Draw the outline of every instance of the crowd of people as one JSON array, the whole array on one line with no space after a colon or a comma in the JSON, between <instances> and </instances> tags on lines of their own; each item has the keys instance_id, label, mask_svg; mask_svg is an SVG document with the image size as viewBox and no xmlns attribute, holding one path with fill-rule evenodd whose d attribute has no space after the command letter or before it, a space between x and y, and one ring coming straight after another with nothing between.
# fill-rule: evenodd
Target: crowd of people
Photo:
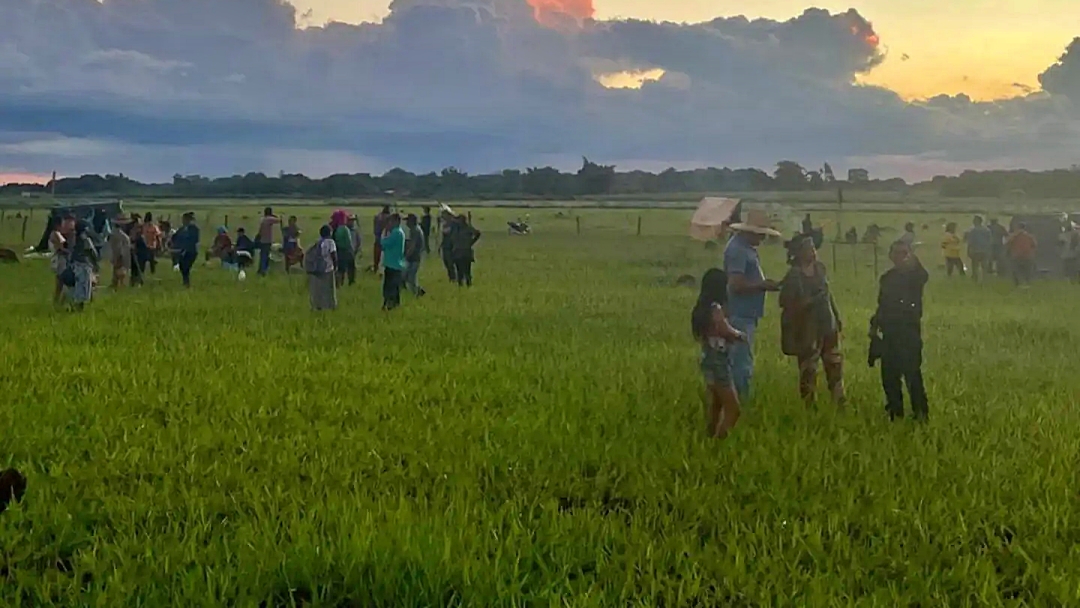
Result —
<instances>
[{"instance_id":1,"label":"crowd of people","mask_svg":"<svg viewBox=\"0 0 1080 608\"><path fill-rule=\"evenodd\" d=\"M797 361L800 395L809 405L815 401L818 370L823 367L831 399L841 407L846 400L840 338L843 327L840 313L830 289L825 265L818 260L813 230L806 229L787 244L789 269L781 281L765 278L757 248L768 238L781 236L762 211L750 211L744 221L729 226L733 233L724 251L723 267L708 270L702 280L700 294L691 314L691 331L701 348L700 365L709 396L708 432L716 438L726 438L740 417L740 407L750 396L754 371L753 347L759 323L765 313L766 293L778 292L781 310L781 351ZM923 293L930 276L916 254L912 239L901 238L890 246L889 255L893 267L881 276L876 310L870 321L870 366L879 363L888 416L895 421L904 417L903 386L907 386L914 418L925 422L930 414L922 373L922 333L921 328Z\"/></svg>"},{"instance_id":2,"label":"crowd of people","mask_svg":"<svg viewBox=\"0 0 1080 608\"><path fill-rule=\"evenodd\" d=\"M843 326L838 306L830 291L825 265L817 259L821 231L813 228L809 215L804 219L802 232L787 243L789 270L780 282L764 277L757 247L769 237L780 237L764 212L751 211L745 221L729 226L733 234L725 247L723 269L710 269L702 279L700 295L692 313L692 333L701 346L701 370L708 388L710 406L707 429L714 437L726 437L738 419L740 406L750 394L754 368L753 346L758 324L765 312L766 293L779 292L782 352L798 361L800 395L809 403L814 402L819 367L823 367L830 395L839 406L845 402L840 336ZM877 309L870 320L869 365L879 364L887 414L893 421L904 417L904 390L906 385L914 418L925 422L930 414L922 370L922 327L923 292L930 275L915 252L919 244L913 222L888 249L892 267L880 277ZM940 244L947 276L971 274L978 282L989 276L1010 273L1016 285L1027 288L1034 277L1039 242L1024 222L1017 222L1008 230L993 218L986 224L981 216L975 216L971 228L961 236L954 221L947 224ZM1080 226L1062 216L1060 234L1056 245L1062 264L1061 272L1074 282L1080 282Z\"/></svg>"},{"instance_id":3,"label":"crowd of people","mask_svg":"<svg viewBox=\"0 0 1080 608\"><path fill-rule=\"evenodd\" d=\"M110 219L103 231L94 231L91 222L70 216L54 218L49 225L48 243L55 282L54 303L81 310L92 300L105 261L112 265L111 289L143 285L146 275L156 273L160 256L169 256L185 287L191 287L191 275L200 251L201 237L194 213L184 213L180 228L173 230L168 221L154 222L151 213L118 216ZM255 237L251 238L243 227L237 228L233 239L227 227L219 227L205 254L206 265L217 263L246 279L246 268L257 263L257 275L267 276L271 271L276 232L281 234L280 247L287 275L300 266L308 278L309 299L313 310L328 310L337 308L337 291L346 285L355 285L362 244L357 217L341 209L333 212L328 223L320 227L317 238L305 251L300 240L303 232L295 215L283 222L268 206L263 212ZM430 207L424 207L422 217L410 213L404 218L386 206L374 218L373 260L369 270L382 277L382 309L389 311L400 306L403 287L418 298L426 294L418 278L423 258L430 253L433 220ZM475 245L481 235L468 218L444 208L437 219L441 257L451 283L471 287Z\"/></svg>"},{"instance_id":4,"label":"crowd of people","mask_svg":"<svg viewBox=\"0 0 1080 608\"><path fill-rule=\"evenodd\" d=\"M1035 263L1039 242L1023 222L1017 222L1012 231L1008 230L995 219L990 220L989 225L985 225L982 216L975 216L970 229L961 237L957 232L958 228L955 222L947 223L941 242L941 249L948 276L966 276L968 269L976 281L984 280L989 275L1003 276L1008 272L1017 286L1028 288L1035 274ZM1057 244L1063 264L1063 273L1074 281L1079 281L1077 261L1080 256L1080 229L1068 220L1062 231L1062 237ZM905 236L914 241L914 225L908 224ZM963 255L964 243L969 264L965 265Z\"/></svg>"}]
</instances>

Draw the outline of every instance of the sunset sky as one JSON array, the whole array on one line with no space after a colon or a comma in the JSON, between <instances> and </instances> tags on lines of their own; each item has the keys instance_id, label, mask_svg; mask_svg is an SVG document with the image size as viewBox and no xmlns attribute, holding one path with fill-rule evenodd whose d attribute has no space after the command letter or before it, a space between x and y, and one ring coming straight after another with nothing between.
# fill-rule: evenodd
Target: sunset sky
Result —
<instances>
[{"instance_id":1,"label":"sunset sky","mask_svg":"<svg viewBox=\"0 0 1080 608\"><path fill-rule=\"evenodd\" d=\"M1080 0L818 0L595 0L596 19L631 18L683 22L699 22L721 17L740 15L785 20L795 16L811 5L837 12L855 8L872 23L888 53L887 61L859 81L885 86L908 98L923 98L941 94L964 94L980 100L1014 96L1024 91L1015 84L1038 89L1037 75L1058 58L1071 40L1080 33ZM307 23L320 24L332 19L354 23L380 20L389 12L387 0L294 0L300 12L311 11Z\"/></svg>"},{"instance_id":2,"label":"sunset sky","mask_svg":"<svg viewBox=\"0 0 1080 608\"><path fill-rule=\"evenodd\" d=\"M864 167L875 176L916 180L973 169L1070 167L1080 158L1080 0L393 0L293 0L295 9L281 0L0 0L0 181L43 179L49 174L120 173L142 180L167 181L176 173L213 176L282 171L321 176L339 172L436 171L451 165L471 174L540 165L575 170L584 156L626 170L716 166L769 168L782 159L809 166Z\"/></svg>"}]
</instances>

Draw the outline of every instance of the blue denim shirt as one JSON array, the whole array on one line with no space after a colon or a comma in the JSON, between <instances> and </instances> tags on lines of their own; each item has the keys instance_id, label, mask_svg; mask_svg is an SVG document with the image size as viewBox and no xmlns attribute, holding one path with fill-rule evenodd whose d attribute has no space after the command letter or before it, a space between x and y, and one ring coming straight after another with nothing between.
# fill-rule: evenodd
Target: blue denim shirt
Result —
<instances>
[{"instance_id":1,"label":"blue denim shirt","mask_svg":"<svg viewBox=\"0 0 1080 608\"><path fill-rule=\"evenodd\" d=\"M757 320L764 316L766 295L764 291L750 294L736 294L730 287L730 277L737 274L743 274L749 282L759 282L765 279L756 247L751 246L742 233L738 233L729 240L724 252L724 271L729 277L728 303L726 307L729 317Z\"/></svg>"}]
</instances>

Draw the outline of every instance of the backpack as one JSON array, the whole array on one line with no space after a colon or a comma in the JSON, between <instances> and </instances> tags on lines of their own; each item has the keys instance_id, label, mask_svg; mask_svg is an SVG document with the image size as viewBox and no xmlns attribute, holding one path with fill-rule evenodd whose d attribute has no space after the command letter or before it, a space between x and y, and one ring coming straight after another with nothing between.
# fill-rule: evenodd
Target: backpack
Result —
<instances>
[{"instance_id":1,"label":"backpack","mask_svg":"<svg viewBox=\"0 0 1080 608\"><path fill-rule=\"evenodd\" d=\"M309 274L316 275L325 275L328 271L328 264L325 255L323 254L321 245L324 239L320 239L305 251L304 258L304 271Z\"/></svg>"}]
</instances>

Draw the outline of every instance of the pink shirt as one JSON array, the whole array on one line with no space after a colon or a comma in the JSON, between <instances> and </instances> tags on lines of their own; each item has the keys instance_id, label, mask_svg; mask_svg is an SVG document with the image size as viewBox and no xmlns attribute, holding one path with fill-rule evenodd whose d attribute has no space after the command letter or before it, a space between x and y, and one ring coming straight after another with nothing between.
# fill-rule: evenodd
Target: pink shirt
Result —
<instances>
[{"instance_id":1,"label":"pink shirt","mask_svg":"<svg viewBox=\"0 0 1080 608\"><path fill-rule=\"evenodd\" d=\"M261 221L259 229L259 239L261 243L268 244L273 242L274 226L281 221L275 216L266 216Z\"/></svg>"}]
</instances>

